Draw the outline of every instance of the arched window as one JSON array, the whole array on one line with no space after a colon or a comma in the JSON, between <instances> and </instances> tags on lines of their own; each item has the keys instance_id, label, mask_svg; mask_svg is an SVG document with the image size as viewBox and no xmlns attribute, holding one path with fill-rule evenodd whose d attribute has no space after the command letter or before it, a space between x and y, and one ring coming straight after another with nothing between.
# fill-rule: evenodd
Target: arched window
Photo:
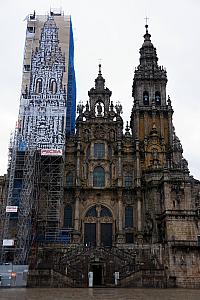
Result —
<instances>
[{"instance_id":1,"label":"arched window","mask_svg":"<svg viewBox=\"0 0 200 300\"><path fill-rule=\"evenodd\" d=\"M67 174L66 179L66 183L67 187L69 187L73 186L74 182L74 177L72 172L71 172Z\"/></svg>"},{"instance_id":2,"label":"arched window","mask_svg":"<svg viewBox=\"0 0 200 300\"><path fill-rule=\"evenodd\" d=\"M112 213L111 212L107 207L103 206L102 206L100 214L100 217L112 217Z\"/></svg>"},{"instance_id":3,"label":"arched window","mask_svg":"<svg viewBox=\"0 0 200 300\"><path fill-rule=\"evenodd\" d=\"M101 167L97 167L94 169L93 176L93 186L96 187L104 187L105 185L105 172L103 168Z\"/></svg>"},{"instance_id":4,"label":"arched window","mask_svg":"<svg viewBox=\"0 0 200 300\"><path fill-rule=\"evenodd\" d=\"M126 207L125 210L125 227L128 228L132 228L133 226L133 207Z\"/></svg>"},{"instance_id":5,"label":"arched window","mask_svg":"<svg viewBox=\"0 0 200 300\"><path fill-rule=\"evenodd\" d=\"M143 94L143 104L145 105L149 105L149 93L146 91L144 91Z\"/></svg>"},{"instance_id":6,"label":"arched window","mask_svg":"<svg viewBox=\"0 0 200 300\"><path fill-rule=\"evenodd\" d=\"M157 105L161 105L161 95L159 91L156 91L155 94L155 104Z\"/></svg>"},{"instance_id":7,"label":"arched window","mask_svg":"<svg viewBox=\"0 0 200 300\"><path fill-rule=\"evenodd\" d=\"M94 157L100 159L104 158L105 156L105 144L103 143L95 143L94 146Z\"/></svg>"},{"instance_id":8,"label":"arched window","mask_svg":"<svg viewBox=\"0 0 200 300\"><path fill-rule=\"evenodd\" d=\"M64 212L64 227L67 228L72 228L72 207L68 205L66 207L65 205Z\"/></svg>"},{"instance_id":9,"label":"arched window","mask_svg":"<svg viewBox=\"0 0 200 300\"><path fill-rule=\"evenodd\" d=\"M51 94L56 94L57 90L57 85L55 79L51 79L49 85L49 90L53 93Z\"/></svg>"},{"instance_id":10,"label":"arched window","mask_svg":"<svg viewBox=\"0 0 200 300\"><path fill-rule=\"evenodd\" d=\"M38 94L42 92L42 80L40 77L38 80L37 78L36 85L36 91L35 89L36 94Z\"/></svg>"},{"instance_id":11,"label":"arched window","mask_svg":"<svg viewBox=\"0 0 200 300\"><path fill-rule=\"evenodd\" d=\"M97 215L96 206L91 207L88 211L87 210L86 217L97 217Z\"/></svg>"}]
</instances>

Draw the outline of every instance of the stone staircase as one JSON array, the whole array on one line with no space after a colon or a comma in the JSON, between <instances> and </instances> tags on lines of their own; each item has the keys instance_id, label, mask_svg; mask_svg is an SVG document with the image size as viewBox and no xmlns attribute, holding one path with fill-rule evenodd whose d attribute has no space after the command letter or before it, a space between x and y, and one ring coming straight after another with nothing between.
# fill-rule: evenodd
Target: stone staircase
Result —
<instances>
[{"instance_id":1,"label":"stone staircase","mask_svg":"<svg viewBox=\"0 0 200 300\"><path fill-rule=\"evenodd\" d=\"M165 271L155 252L150 249L139 248L137 247L130 249L126 249L115 247L89 247L81 245L77 246L71 245L67 248L55 249L46 253L45 265L40 264L37 268L45 270L49 269L53 273L49 273L49 277L55 278L47 281L51 283L51 286L60 287L88 287L88 272L93 270L94 266L100 266L102 273L102 278L101 285L111 287L109 286L114 286L114 280L113 275L115 272L119 272L119 278L118 285L122 287L165 287L166 277Z\"/></svg>"}]
</instances>

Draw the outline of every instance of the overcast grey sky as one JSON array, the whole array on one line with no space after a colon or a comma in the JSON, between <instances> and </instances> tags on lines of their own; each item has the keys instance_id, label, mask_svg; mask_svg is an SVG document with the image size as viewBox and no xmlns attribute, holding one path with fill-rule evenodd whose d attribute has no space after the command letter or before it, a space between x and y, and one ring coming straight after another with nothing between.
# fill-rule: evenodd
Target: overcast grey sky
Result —
<instances>
[{"instance_id":1,"label":"overcast grey sky","mask_svg":"<svg viewBox=\"0 0 200 300\"><path fill-rule=\"evenodd\" d=\"M159 64L166 67L168 76L167 94L171 97L174 113L173 120L176 132L182 143L184 151L184 157L188 160L191 174L200 180L200 162L199 158L200 146L200 97L199 93L200 77L200 28L199 24L200 8L200 0L194 0L78 0L58 1L40 0L20 0L14 1L4 0L1 6L0 26L1 30L0 39L0 64L1 68L0 77L1 102L0 117L0 175L6 173L8 147L10 132L13 131L17 120L20 97L23 55L26 26L25 17L35 9L37 14L48 14L50 7L61 7L66 14L71 14L73 23L75 44L75 62L77 85L77 104L81 99L84 103L88 99L87 92L94 84L94 80L97 76L99 59L102 59L102 72L106 82L106 86L113 92L112 100L121 102L123 106L123 115L124 121L129 121L133 100L131 95L134 70L139 63L139 49L143 42L145 16L149 16L149 30L153 44L157 49Z\"/></svg>"}]
</instances>

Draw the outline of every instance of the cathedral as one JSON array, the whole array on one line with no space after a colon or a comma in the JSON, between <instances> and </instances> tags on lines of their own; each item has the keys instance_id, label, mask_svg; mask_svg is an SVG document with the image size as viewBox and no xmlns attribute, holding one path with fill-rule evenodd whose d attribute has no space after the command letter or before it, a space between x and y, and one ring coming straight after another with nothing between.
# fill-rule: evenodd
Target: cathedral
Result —
<instances>
[{"instance_id":1,"label":"cathedral","mask_svg":"<svg viewBox=\"0 0 200 300\"><path fill-rule=\"evenodd\" d=\"M67 276L66 283L70 285L69 279L75 280L77 286L88 286L88 273L92 276L93 284L98 286L103 285L108 286L113 284L114 273L120 286L147 287L200 287L199 245L198 240L200 222L199 213L200 183L189 175L188 165L182 154L183 150L180 141L176 135L172 120L173 111L170 97L166 95L167 74L165 69L159 66L156 50L151 41L151 36L146 25L146 32L144 36L144 42L140 50L140 62L134 74L132 93L134 101L129 123L124 127L122 116L122 106L118 103L114 103L111 99L112 92L105 86L105 82L100 65L94 87L90 89L88 93L89 98L85 106L81 103L77 106L76 133L66 138L66 146L65 150L63 202L61 213L61 224L63 235L67 234L69 239L68 247L60 249L55 249L52 253L47 249L44 261L48 260L59 271Z\"/></svg>"},{"instance_id":2,"label":"cathedral","mask_svg":"<svg viewBox=\"0 0 200 300\"><path fill-rule=\"evenodd\" d=\"M159 65L156 49L151 41L151 36L146 25L144 39L140 52L140 60L134 75L132 88L133 104L129 122L125 125L122 118L122 105L112 100L112 92L106 87L100 64L94 86L89 90L87 103L78 103L75 133L66 134L64 151L57 149L37 148L29 161L32 171L35 175L28 193L22 194L21 205L27 206L27 196L32 197L33 202L27 209L28 213L22 217L19 211L18 222L20 226L13 258L15 263L22 263L26 261L29 265L28 286L77 287L99 286L142 287L158 287L162 288L173 287L200 288L200 182L190 175L187 162L183 155L182 145L175 132L172 119L173 111L170 97L166 95L167 75L166 70ZM42 93L42 86L36 81L37 94ZM32 238L28 243L18 237L21 235ZM57 93L56 83L52 82L52 92ZM32 226L27 229L28 220ZM61 89L61 97L66 92ZM24 170L27 163L25 156ZM27 222L23 223L26 217Z\"/></svg>"}]
</instances>

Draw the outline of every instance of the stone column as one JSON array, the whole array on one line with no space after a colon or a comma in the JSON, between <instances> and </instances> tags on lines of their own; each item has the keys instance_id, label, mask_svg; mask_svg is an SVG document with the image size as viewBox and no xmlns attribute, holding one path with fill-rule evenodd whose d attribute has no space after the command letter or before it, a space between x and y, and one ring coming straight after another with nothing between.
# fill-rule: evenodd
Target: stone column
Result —
<instances>
[{"instance_id":1,"label":"stone column","mask_svg":"<svg viewBox=\"0 0 200 300\"><path fill-rule=\"evenodd\" d=\"M142 205L141 192L140 187L141 189L141 177L140 164L139 141L137 138L136 143L136 172L135 185L137 189L137 229L139 233L141 232L142 228ZM143 238L140 235L139 239Z\"/></svg>"},{"instance_id":2,"label":"stone column","mask_svg":"<svg viewBox=\"0 0 200 300\"><path fill-rule=\"evenodd\" d=\"M97 220L96 227L97 225L96 230L96 242L97 246L100 246L101 244L101 231L100 216L101 206L97 206Z\"/></svg>"},{"instance_id":3,"label":"stone column","mask_svg":"<svg viewBox=\"0 0 200 300\"><path fill-rule=\"evenodd\" d=\"M80 213L79 215L80 205L80 197L79 193L80 192L76 193L75 198L75 202L74 219L74 228L73 241L75 244L80 243L80 236L79 223Z\"/></svg>"},{"instance_id":4,"label":"stone column","mask_svg":"<svg viewBox=\"0 0 200 300\"><path fill-rule=\"evenodd\" d=\"M144 138L148 136L149 132L148 119L148 113L146 112L144 112Z\"/></svg>"},{"instance_id":5,"label":"stone column","mask_svg":"<svg viewBox=\"0 0 200 300\"><path fill-rule=\"evenodd\" d=\"M168 118L169 134L169 141L171 146L173 143L173 124L172 120L173 110L171 106L171 101L169 97L168 98Z\"/></svg>"},{"instance_id":6,"label":"stone column","mask_svg":"<svg viewBox=\"0 0 200 300\"><path fill-rule=\"evenodd\" d=\"M137 110L136 113L136 138L140 138L140 133L139 118L139 110Z\"/></svg>"},{"instance_id":7,"label":"stone column","mask_svg":"<svg viewBox=\"0 0 200 300\"><path fill-rule=\"evenodd\" d=\"M117 243L124 243L123 225L123 209L122 196L122 192L121 190L118 194L118 230Z\"/></svg>"},{"instance_id":8,"label":"stone column","mask_svg":"<svg viewBox=\"0 0 200 300\"><path fill-rule=\"evenodd\" d=\"M118 224L119 232L122 232L123 224L122 226L123 222L123 216L122 212L123 208L121 196L118 200Z\"/></svg>"},{"instance_id":9,"label":"stone column","mask_svg":"<svg viewBox=\"0 0 200 300\"><path fill-rule=\"evenodd\" d=\"M79 197L77 194L75 201L75 205L74 220L74 228L77 232L79 229L79 200L80 202Z\"/></svg>"},{"instance_id":10,"label":"stone column","mask_svg":"<svg viewBox=\"0 0 200 300\"><path fill-rule=\"evenodd\" d=\"M139 146L139 140L136 140L136 174L135 183L136 187L140 187L141 186L140 171L140 161Z\"/></svg>"},{"instance_id":11,"label":"stone column","mask_svg":"<svg viewBox=\"0 0 200 300\"><path fill-rule=\"evenodd\" d=\"M161 137L164 138L165 137L164 134L164 121L163 112L160 112L160 129Z\"/></svg>"},{"instance_id":12,"label":"stone column","mask_svg":"<svg viewBox=\"0 0 200 300\"><path fill-rule=\"evenodd\" d=\"M138 231L140 231L141 233L142 227L142 204L141 197L142 196L138 195L137 206L137 215L138 225L137 223Z\"/></svg>"},{"instance_id":13,"label":"stone column","mask_svg":"<svg viewBox=\"0 0 200 300\"><path fill-rule=\"evenodd\" d=\"M80 186L80 141L78 141L77 150L77 167L76 174L77 172L76 176L77 174L76 179L76 185L79 186Z\"/></svg>"},{"instance_id":14,"label":"stone column","mask_svg":"<svg viewBox=\"0 0 200 300\"><path fill-rule=\"evenodd\" d=\"M122 165L121 150L121 143L122 142L118 141L118 186L120 186L121 188L122 184Z\"/></svg>"}]
</instances>

